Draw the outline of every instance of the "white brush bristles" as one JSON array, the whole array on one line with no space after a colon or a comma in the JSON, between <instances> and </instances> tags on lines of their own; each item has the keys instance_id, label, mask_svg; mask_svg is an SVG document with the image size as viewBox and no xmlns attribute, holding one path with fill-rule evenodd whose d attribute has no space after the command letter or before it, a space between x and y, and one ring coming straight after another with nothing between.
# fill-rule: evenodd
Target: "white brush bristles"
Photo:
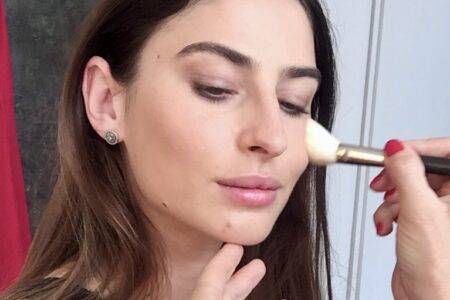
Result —
<instances>
[{"instance_id":1,"label":"white brush bristles","mask_svg":"<svg viewBox=\"0 0 450 300\"><path fill-rule=\"evenodd\" d=\"M330 133L321 125L312 119L308 119L307 123L306 132L306 145L309 158L310 162L317 165L325 165L335 163L337 159L336 155L340 141L337 139Z\"/></svg>"}]
</instances>

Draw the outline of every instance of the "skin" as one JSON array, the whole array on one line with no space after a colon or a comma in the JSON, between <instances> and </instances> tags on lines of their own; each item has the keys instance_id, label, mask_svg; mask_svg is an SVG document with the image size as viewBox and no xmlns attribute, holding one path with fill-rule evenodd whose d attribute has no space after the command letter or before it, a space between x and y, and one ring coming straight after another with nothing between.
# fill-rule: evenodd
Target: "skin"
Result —
<instances>
[{"instance_id":1,"label":"skin","mask_svg":"<svg viewBox=\"0 0 450 300\"><path fill-rule=\"evenodd\" d=\"M433 138L435 139L406 141L402 142L404 149L386 158L385 168L377 178L372 181L371 188L376 192L385 192L385 200L378 208L374 214L374 222L379 225L378 235L387 237L393 230L393 224L397 222L396 239L396 253L397 259L392 278L392 289L395 299L450 299L450 287L448 283L450 276L450 242L449 238L450 230L450 177L431 174L425 174L423 165L418 155L427 155L450 158L450 138ZM386 191L394 190L386 196Z\"/></svg>"},{"instance_id":2,"label":"skin","mask_svg":"<svg viewBox=\"0 0 450 300\"><path fill-rule=\"evenodd\" d=\"M136 78L130 86L122 86L112 78L107 62L99 57L93 57L86 66L83 89L88 117L94 129L102 136L107 129L115 129L126 147L140 201L146 213L161 232L168 247L173 299L183 299L192 292L204 267L216 254L224 241L238 245L252 245L260 243L266 238L284 207L295 184L308 164L304 138L307 113L294 117L289 115L290 108L280 104L282 100L299 106L309 113L312 100L319 84L316 79L307 77L288 79L279 76L280 70L286 66L315 67L313 34L306 14L298 1L247 0L228 0L224 1L203 1L169 21L145 44ZM221 178L237 177L243 175L255 175L272 176L281 182L282 186L277 192L276 200L271 206L255 208L235 204L228 199L215 181ZM239 67L218 55L200 51L181 57L176 54L187 45L206 41L219 43L252 57L259 64L251 68ZM213 103L196 93L192 87L191 80L197 80L204 84L227 88L237 92L221 102ZM263 275L264 267L259 260L254 268ZM240 257L240 249L231 249L233 257ZM124 111L127 97L131 100L129 110Z\"/></svg>"},{"instance_id":3,"label":"skin","mask_svg":"<svg viewBox=\"0 0 450 300\"><path fill-rule=\"evenodd\" d=\"M161 232L168 249L172 290L166 298L177 299L244 299L264 276L265 266L261 260L254 260L238 272L233 273L242 256L242 245L255 245L266 238L286 203L294 185L308 164L304 136L307 114L296 117L289 116L281 99L302 107L308 112L318 84L314 79L305 77L293 79L279 78L280 69L289 65L315 67L313 35L305 12L297 1L246 0L203 1L170 20L145 44L136 77L129 86L121 86L111 75L108 63L100 57L93 57L86 66L83 84L83 92L87 115L92 126L101 137L109 129L115 130L125 145L134 179L133 187L145 212ZM444 156L450 153L450 139L445 139L445 147L430 140L405 143L407 150L386 159L386 177L371 187L376 191L385 191L397 187L397 203L382 204L373 218L384 225L381 234L387 234L394 219L398 219L397 244L397 263L393 278L393 291L396 299L437 299L447 299L450 295L445 282L449 277L450 229L448 177L428 182L416 152ZM282 183L274 203L268 207L251 208L231 203L217 186L216 179L256 174L273 176ZM252 57L259 64L251 69L236 66L220 56L203 52L180 57L176 54L189 44L205 41L219 43ZM191 83L194 79L206 84L234 90L234 95L226 95L226 101L213 103L194 92ZM130 99L129 111L125 110L126 99Z\"/></svg>"}]
</instances>

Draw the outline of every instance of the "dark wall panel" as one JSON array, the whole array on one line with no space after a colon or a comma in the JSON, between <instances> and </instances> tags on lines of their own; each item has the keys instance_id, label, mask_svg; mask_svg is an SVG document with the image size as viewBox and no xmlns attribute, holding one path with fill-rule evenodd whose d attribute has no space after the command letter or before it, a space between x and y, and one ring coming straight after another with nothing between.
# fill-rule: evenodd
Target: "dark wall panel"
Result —
<instances>
[{"instance_id":1,"label":"dark wall panel","mask_svg":"<svg viewBox=\"0 0 450 300\"><path fill-rule=\"evenodd\" d=\"M56 106L62 84L63 76L75 33L81 22L96 2L92 0L56 0L50 1L22 0L5 0L13 67L13 71L15 98L15 115L24 173L25 184L31 227L33 234L40 219L43 207L47 201L55 179L56 121Z\"/></svg>"}]
</instances>

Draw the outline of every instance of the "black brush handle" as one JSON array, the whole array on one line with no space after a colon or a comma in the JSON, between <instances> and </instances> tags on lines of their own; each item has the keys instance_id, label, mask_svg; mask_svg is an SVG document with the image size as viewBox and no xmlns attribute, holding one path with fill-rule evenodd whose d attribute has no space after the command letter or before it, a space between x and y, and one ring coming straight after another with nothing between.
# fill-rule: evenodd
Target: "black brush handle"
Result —
<instances>
[{"instance_id":1,"label":"black brush handle","mask_svg":"<svg viewBox=\"0 0 450 300\"><path fill-rule=\"evenodd\" d=\"M448 158L429 156L422 155L420 156L425 166L425 168L427 173L431 173L450 176L450 159Z\"/></svg>"}]
</instances>

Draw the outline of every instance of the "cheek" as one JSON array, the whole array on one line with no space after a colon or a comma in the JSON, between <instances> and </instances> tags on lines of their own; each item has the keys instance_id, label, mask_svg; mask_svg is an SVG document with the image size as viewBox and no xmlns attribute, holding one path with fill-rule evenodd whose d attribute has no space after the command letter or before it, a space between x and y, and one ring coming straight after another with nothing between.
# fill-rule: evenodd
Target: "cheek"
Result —
<instances>
[{"instance_id":1,"label":"cheek","mask_svg":"<svg viewBox=\"0 0 450 300\"><path fill-rule=\"evenodd\" d=\"M309 163L309 160L307 152L305 143L301 140L298 144L296 149L298 149L295 154L294 152L295 158L294 156L293 161L297 167L296 170L296 177L298 178L303 174L307 167Z\"/></svg>"},{"instance_id":2,"label":"cheek","mask_svg":"<svg viewBox=\"0 0 450 300\"><path fill-rule=\"evenodd\" d=\"M229 143L224 132L217 129L214 121L203 112L199 100L185 93L181 94L173 89L148 90L137 97L133 107L130 111L130 116L127 128L127 139L126 144L132 169L138 185L147 201L159 206L164 202L170 206L171 202L181 199L191 199L196 202L195 195L204 188L209 179L207 174L213 174L220 152L224 151L221 146Z\"/></svg>"},{"instance_id":3,"label":"cheek","mask_svg":"<svg viewBox=\"0 0 450 300\"><path fill-rule=\"evenodd\" d=\"M297 120L290 126L286 126L289 147L285 156L285 165L289 172L289 181L295 184L298 179L303 173L308 166L309 160L306 148L305 140L305 136L306 118L300 122Z\"/></svg>"}]
</instances>

